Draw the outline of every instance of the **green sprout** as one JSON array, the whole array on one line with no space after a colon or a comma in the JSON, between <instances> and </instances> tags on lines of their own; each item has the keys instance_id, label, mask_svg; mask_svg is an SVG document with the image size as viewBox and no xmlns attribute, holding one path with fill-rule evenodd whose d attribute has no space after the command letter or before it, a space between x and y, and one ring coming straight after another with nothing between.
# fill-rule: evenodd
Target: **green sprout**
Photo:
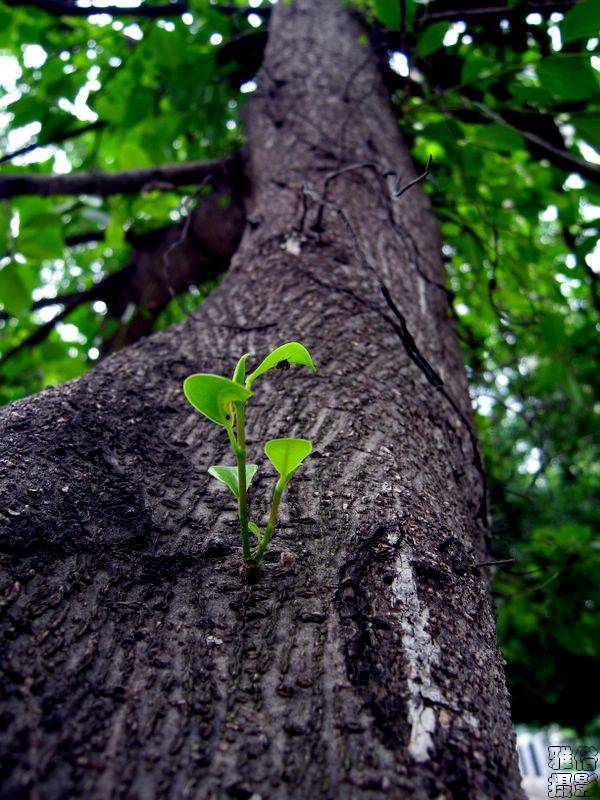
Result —
<instances>
[{"instance_id":1,"label":"green sprout","mask_svg":"<svg viewBox=\"0 0 600 800\"><path fill-rule=\"evenodd\" d=\"M252 394L252 387L256 379L272 368L288 368L292 363L307 366L315 373L316 369L307 348L297 342L289 342L278 347L269 354L252 373L246 376L246 361L249 354L242 355L237 364L232 379L212 374L194 374L187 377L183 385L184 394L192 406L214 422L226 429L233 454L236 460L236 466L214 465L208 468L209 474L227 486L237 498L241 534L243 561L248 570L259 566L275 530L281 498L286 487L294 473L312 450L312 443L307 439L281 438L268 441L264 447L265 454L279 475L273 492L269 517L264 533L248 516L247 490L258 469L258 465L246 463L245 407ZM250 532L257 538L257 545L253 553L250 543Z\"/></svg>"}]
</instances>

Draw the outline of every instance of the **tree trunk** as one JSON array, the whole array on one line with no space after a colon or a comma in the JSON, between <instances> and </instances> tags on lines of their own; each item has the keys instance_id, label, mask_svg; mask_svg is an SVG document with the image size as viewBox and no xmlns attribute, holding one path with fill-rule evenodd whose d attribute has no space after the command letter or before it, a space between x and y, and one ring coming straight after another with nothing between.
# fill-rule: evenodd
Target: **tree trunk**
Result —
<instances>
[{"instance_id":1,"label":"tree trunk","mask_svg":"<svg viewBox=\"0 0 600 800\"><path fill-rule=\"evenodd\" d=\"M503 798L521 797L512 726L485 571L487 515L465 377L443 287L439 237L430 205L420 185L394 199L393 189L415 178L372 53L358 41L363 31L337 0L301 0L276 6L259 87L247 109L248 224L228 276L195 316L108 359L81 379L13 404L1 413L1 552L4 574L0 785L2 797L63 798ZM249 455L262 466L249 494L255 517L267 514L265 499L275 479L261 452L266 439L293 434L312 438L317 449L284 498L281 523L257 584L245 585L235 508L225 490L207 477L206 466L227 460L227 436L185 404L182 379L194 370L230 374L241 352L263 355L275 344L296 339L307 344L319 368L316 377L298 368L259 379L248 409Z\"/></svg>"}]
</instances>

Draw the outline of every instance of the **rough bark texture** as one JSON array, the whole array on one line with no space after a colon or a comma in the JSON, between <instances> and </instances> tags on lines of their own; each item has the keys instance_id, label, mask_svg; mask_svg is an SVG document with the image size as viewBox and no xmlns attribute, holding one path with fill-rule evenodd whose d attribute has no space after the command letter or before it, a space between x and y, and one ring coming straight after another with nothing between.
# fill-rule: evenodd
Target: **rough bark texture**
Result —
<instances>
[{"instance_id":1,"label":"rough bark texture","mask_svg":"<svg viewBox=\"0 0 600 800\"><path fill-rule=\"evenodd\" d=\"M395 200L389 188L415 177L373 60L358 40L361 30L336 0L301 0L276 6L259 89L248 108L249 224L227 278L194 318L110 358L81 379L14 404L1 414L1 554L4 571L0 788L3 797L73 798L521 798L509 709L485 574L473 566L486 555L481 476L474 464L467 386L447 308L435 220L419 185ZM254 518L263 515L274 478L262 455L262 442L278 435L304 435L316 442L316 452L284 497L282 521L259 582L247 587L240 572L240 546L234 506L223 488L208 479L206 466L228 459L224 433L185 405L180 381L191 371L230 372L242 351L263 355L272 345L294 338L306 343L318 364L317 377L298 369L258 379L248 413L249 453L262 467L250 490ZM424 357L445 383L438 388Z\"/></svg>"}]
</instances>

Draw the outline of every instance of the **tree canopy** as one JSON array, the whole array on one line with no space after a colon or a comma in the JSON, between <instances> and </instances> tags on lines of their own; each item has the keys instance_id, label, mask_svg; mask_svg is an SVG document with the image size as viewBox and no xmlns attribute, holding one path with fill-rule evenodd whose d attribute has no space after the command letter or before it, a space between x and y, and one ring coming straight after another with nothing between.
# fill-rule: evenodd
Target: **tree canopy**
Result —
<instances>
[{"instance_id":1,"label":"tree canopy","mask_svg":"<svg viewBox=\"0 0 600 800\"><path fill-rule=\"evenodd\" d=\"M600 553L595 533L598 522L598 319L600 303L597 215L600 182L599 59L600 4L593 1L492 2L361 0L352 4L365 21L364 48L375 48L404 135L431 199L441 228L449 296L468 371L487 468L494 527L493 551L500 562L493 579L501 637L517 721L566 723L581 728L592 723L598 711L585 695L568 691L598 670ZM68 0L10 0L0 7L0 124L0 402L5 403L76 376L117 347L178 320L197 307L225 270L231 252L210 247L201 270L170 285L169 273L197 207L212 196L222 210L236 207L236 196L222 189L221 175L233 176L244 145L243 99L254 90L269 25L269 2L212 3L202 0L156 5L72 3ZM137 280L141 269L163 289L150 301ZM171 244L160 250L158 233Z\"/></svg>"}]
</instances>

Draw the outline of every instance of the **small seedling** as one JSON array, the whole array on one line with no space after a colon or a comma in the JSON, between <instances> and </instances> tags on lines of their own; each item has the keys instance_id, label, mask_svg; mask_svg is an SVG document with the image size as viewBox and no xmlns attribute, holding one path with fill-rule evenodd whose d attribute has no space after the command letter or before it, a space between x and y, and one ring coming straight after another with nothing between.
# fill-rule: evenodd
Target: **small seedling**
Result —
<instances>
[{"instance_id":1,"label":"small seedling","mask_svg":"<svg viewBox=\"0 0 600 800\"><path fill-rule=\"evenodd\" d=\"M279 475L274 488L268 522L263 533L256 523L249 519L247 503L247 490L258 469L258 465L246 463L245 407L252 394L252 387L256 379L264 373L273 368L287 369L293 364L305 365L314 372L316 368L307 349L297 341L280 345L266 357L253 372L246 376L246 361L249 354L244 354L238 361L232 379L212 374L194 374L185 379L183 386L184 394L193 407L226 430L237 466L215 465L209 467L208 472L230 489L237 499L244 563L247 569L253 569L260 565L267 547L275 530L281 497L293 474L312 450L312 443L305 439L284 438L269 440L264 447L265 454ZM257 538L257 545L253 553L250 543L250 532Z\"/></svg>"}]
</instances>

